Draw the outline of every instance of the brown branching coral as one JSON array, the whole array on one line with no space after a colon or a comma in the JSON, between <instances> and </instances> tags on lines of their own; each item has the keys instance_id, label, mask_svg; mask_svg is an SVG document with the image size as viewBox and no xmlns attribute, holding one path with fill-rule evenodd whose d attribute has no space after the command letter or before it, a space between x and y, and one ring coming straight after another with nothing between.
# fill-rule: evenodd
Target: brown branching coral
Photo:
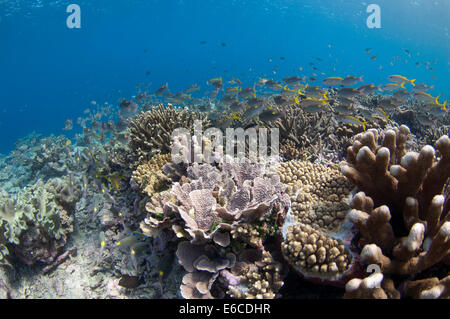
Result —
<instances>
[{"instance_id":1,"label":"brown branching coral","mask_svg":"<svg viewBox=\"0 0 450 319\"><path fill-rule=\"evenodd\" d=\"M362 191L355 195L351 202L352 212L347 216L359 231L365 244L361 252L361 259L368 264L379 264L384 275L416 275L431 267L448 261L450 250L450 228L449 211L444 188L450 177L450 139L445 135L438 139L435 145L436 149L428 145L423 147L420 152L407 152L405 148L409 130L405 125L398 129L381 132L374 130L358 135L352 146L348 148L347 161L341 163L341 172Z\"/></svg>"},{"instance_id":2,"label":"brown branching coral","mask_svg":"<svg viewBox=\"0 0 450 319\"><path fill-rule=\"evenodd\" d=\"M450 299L450 274L444 278L440 280L436 277L428 278L414 281L407 283L406 292L406 296L418 299Z\"/></svg>"},{"instance_id":3,"label":"brown branching coral","mask_svg":"<svg viewBox=\"0 0 450 319\"><path fill-rule=\"evenodd\" d=\"M375 273L363 279L355 278L351 280L347 283L345 287L346 291L343 298L346 299L400 299L400 293L395 289L394 282L389 279L385 279L382 273Z\"/></svg>"},{"instance_id":4,"label":"brown branching coral","mask_svg":"<svg viewBox=\"0 0 450 319\"><path fill-rule=\"evenodd\" d=\"M350 193L350 185L334 166L329 167L319 164L312 164L308 162L290 161L281 164L278 172L283 182L288 185L288 191L291 197L291 210L286 217L283 229L283 236L282 251L287 260L294 268L307 277L320 278L334 281L338 279L349 270L353 260L352 254L342 241L348 234L344 233L338 234L343 228L348 208L346 201Z\"/></svg>"},{"instance_id":5,"label":"brown branching coral","mask_svg":"<svg viewBox=\"0 0 450 319\"><path fill-rule=\"evenodd\" d=\"M403 208L407 196L418 197L421 201L421 213L428 206L434 195L441 193L450 173L450 154L448 137L444 136L435 143L442 157L439 161L435 161L435 150L430 146L423 147L420 153L412 152L406 153L405 147L407 138L409 134L409 130L406 126L402 126L398 129L388 130L380 135L377 130L370 130L366 133L357 135L354 144L347 149L347 161L341 163L341 171L350 181L374 200L375 204L385 203L390 207ZM381 143L376 142L380 139Z\"/></svg>"},{"instance_id":6,"label":"brown branching coral","mask_svg":"<svg viewBox=\"0 0 450 319\"><path fill-rule=\"evenodd\" d=\"M130 135L129 145L134 158L135 166L150 158L157 153L166 154L170 152L171 137L174 130L178 128L185 128L192 132L195 120L200 120L202 124L203 129L209 126L209 122L206 117L200 113L191 111L185 108L177 108L169 104L165 106L161 104L148 111L137 115L135 119L129 123Z\"/></svg>"},{"instance_id":7,"label":"brown branching coral","mask_svg":"<svg viewBox=\"0 0 450 319\"><path fill-rule=\"evenodd\" d=\"M426 128L423 135L420 139L420 144L426 145L430 145L437 141L441 136L445 135L449 136L450 134L450 125L438 125L440 126Z\"/></svg>"}]
</instances>

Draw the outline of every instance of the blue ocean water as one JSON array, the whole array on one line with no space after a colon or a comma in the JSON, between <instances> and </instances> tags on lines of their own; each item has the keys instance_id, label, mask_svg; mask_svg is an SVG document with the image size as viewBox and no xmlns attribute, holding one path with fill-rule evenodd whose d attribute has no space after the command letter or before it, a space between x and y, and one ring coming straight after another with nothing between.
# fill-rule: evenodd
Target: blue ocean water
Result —
<instances>
[{"instance_id":1,"label":"blue ocean water","mask_svg":"<svg viewBox=\"0 0 450 319\"><path fill-rule=\"evenodd\" d=\"M347 0L250 0L241 1L209 0L160 0L96 1L76 0L68 1L0 0L0 153L6 153L13 149L16 140L34 131L43 135L68 133L62 130L66 119L76 120L92 102L117 104L119 100L137 94L139 83L150 84L149 91L153 91L166 82L174 93L196 82L205 90L207 79L220 76L229 81L234 75L250 86L261 77L277 79L294 75L322 78L329 76L364 75L364 83L385 84L389 75L399 74L436 87L430 93L448 98L450 94L450 18L450 0L375 0L371 2ZM72 2L81 7L81 29L70 29L65 25L68 14L65 9ZM369 29L366 24L367 6L373 2L381 8L381 29ZM76 126L68 135L72 136L78 130ZM370 54L365 53L366 48L372 48Z\"/></svg>"}]
</instances>

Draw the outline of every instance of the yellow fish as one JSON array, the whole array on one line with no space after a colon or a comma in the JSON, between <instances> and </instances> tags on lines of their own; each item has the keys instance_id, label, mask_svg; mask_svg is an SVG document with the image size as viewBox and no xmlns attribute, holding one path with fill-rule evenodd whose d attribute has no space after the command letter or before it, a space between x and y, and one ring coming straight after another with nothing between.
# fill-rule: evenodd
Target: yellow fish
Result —
<instances>
[{"instance_id":1,"label":"yellow fish","mask_svg":"<svg viewBox=\"0 0 450 319\"><path fill-rule=\"evenodd\" d=\"M417 80L415 79L410 80L403 76L399 75L392 75L388 77L388 80L392 82L399 83L403 83L407 82L414 86L415 86L415 83L413 83Z\"/></svg>"},{"instance_id":2,"label":"yellow fish","mask_svg":"<svg viewBox=\"0 0 450 319\"><path fill-rule=\"evenodd\" d=\"M327 85L340 85L344 79L341 77L327 77L329 78L325 78L322 82Z\"/></svg>"},{"instance_id":3,"label":"yellow fish","mask_svg":"<svg viewBox=\"0 0 450 319\"><path fill-rule=\"evenodd\" d=\"M434 97L430 94L423 92L416 92L414 95L415 98L422 102L434 103L439 104L438 100L439 102L440 95L436 97Z\"/></svg>"},{"instance_id":4,"label":"yellow fish","mask_svg":"<svg viewBox=\"0 0 450 319\"><path fill-rule=\"evenodd\" d=\"M226 119L226 121L230 121L232 119L236 120L240 120L241 118L235 111L232 116L228 116Z\"/></svg>"},{"instance_id":5,"label":"yellow fish","mask_svg":"<svg viewBox=\"0 0 450 319\"><path fill-rule=\"evenodd\" d=\"M387 113L382 109L383 108L377 107L377 111L378 109L383 115L387 121L389 121L390 115L385 114Z\"/></svg>"},{"instance_id":6,"label":"yellow fish","mask_svg":"<svg viewBox=\"0 0 450 319\"><path fill-rule=\"evenodd\" d=\"M362 125L364 131L366 131L366 124L368 124L368 122L366 121L362 121L358 118L353 116L348 115L350 116L343 116L345 117L341 118L342 122L349 124L358 125Z\"/></svg>"}]
</instances>

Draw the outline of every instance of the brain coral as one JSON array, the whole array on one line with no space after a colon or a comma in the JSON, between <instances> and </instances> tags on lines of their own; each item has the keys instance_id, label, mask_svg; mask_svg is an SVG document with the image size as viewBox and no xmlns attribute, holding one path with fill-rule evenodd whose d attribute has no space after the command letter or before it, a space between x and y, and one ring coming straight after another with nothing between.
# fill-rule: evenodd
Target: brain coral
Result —
<instances>
[{"instance_id":1,"label":"brain coral","mask_svg":"<svg viewBox=\"0 0 450 319\"><path fill-rule=\"evenodd\" d=\"M278 170L282 182L288 185L288 192L291 198L292 206L285 219L282 235L283 235L282 251L286 259L293 268L308 278L336 282L351 269L353 258L352 254L348 247L352 236L345 222L348 206L347 202L350 195L351 186L340 173L336 166L327 166L300 161L289 161L281 164Z\"/></svg>"}]
</instances>

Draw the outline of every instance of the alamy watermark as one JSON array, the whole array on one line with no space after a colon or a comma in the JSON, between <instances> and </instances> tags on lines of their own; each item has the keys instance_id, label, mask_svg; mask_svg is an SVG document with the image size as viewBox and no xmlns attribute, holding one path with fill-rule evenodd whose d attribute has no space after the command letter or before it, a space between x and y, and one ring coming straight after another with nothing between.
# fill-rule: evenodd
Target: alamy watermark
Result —
<instances>
[{"instance_id":1,"label":"alamy watermark","mask_svg":"<svg viewBox=\"0 0 450 319\"><path fill-rule=\"evenodd\" d=\"M77 28L77 29L81 28L81 9L79 5L75 4L71 4L67 6L66 11L68 13L72 13L67 17L66 22L66 24L69 29L72 29Z\"/></svg>"},{"instance_id":2,"label":"alamy watermark","mask_svg":"<svg viewBox=\"0 0 450 319\"><path fill-rule=\"evenodd\" d=\"M369 4L366 10L367 13L371 13L368 17L366 21L366 24L369 29L377 28L381 28L381 9L379 5L375 4Z\"/></svg>"},{"instance_id":3,"label":"alamy watermark","mask_svg":"<svg viewBox=\"0 0 450 319\"><path fill-rule=\"evenodd\" d=\"M206 129L203 133L202 122L199 120L195 120L193 130L186 128L177 128L172 133L172 147L171 154L173 163L210 163L219 162L222 157L228 160L256 163L260 163L279 160L279 128L258 128L254 127L246 128L226 128L225 134L221 129L213 127Z\"/></svg>"}]
</instances>

